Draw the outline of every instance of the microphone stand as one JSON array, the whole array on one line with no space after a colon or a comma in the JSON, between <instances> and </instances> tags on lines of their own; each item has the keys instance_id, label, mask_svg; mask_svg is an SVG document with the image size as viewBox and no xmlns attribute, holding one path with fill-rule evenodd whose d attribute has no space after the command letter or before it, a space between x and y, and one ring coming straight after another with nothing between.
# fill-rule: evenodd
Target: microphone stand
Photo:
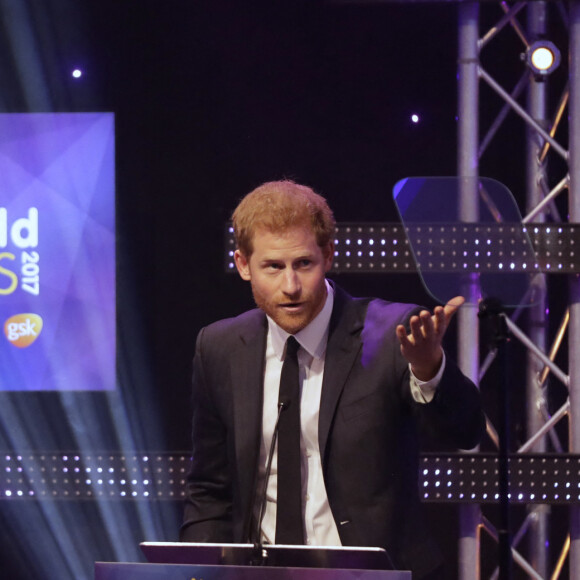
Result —
<instances>
[{"instance_id":1,"label":"microphone stand","mask_svg":"<svg viewBox=\"0 0 580 580\"><path fill-rule=\"evenodd\" d=\"M267 490L269 477L271 472L272 462L277 440L279 422L282 411L289 406L287 402L278 402L278 411L268 455L265 473L259 497L259 511L255 529L253 535L252 533L254 546L252 559L250 561L250 566L266 566L268 563L268 552L261 540L261 526L265 511L267 496Z\"/></svg>"},{"instance_id":2,"label":"microphone stand","mask_svg":"<svg viewBox=\"0 0 580 580\"><path fill-rule=\"evenodd\" d=\"M509 506L510 502L509 469L509 451L510 407L508 381L508 362L507 351L508 333L504 308L500 301L492 298L481 301L478 316L482 319L487 320L491 331L493 348L496 350L500 376L498 393L499 427L498 433L499 443L498 465L499 509L500 526L498 530L499 558L499 580L512 580L512 554L511 547Z\"/></svg>"}]
</instances>

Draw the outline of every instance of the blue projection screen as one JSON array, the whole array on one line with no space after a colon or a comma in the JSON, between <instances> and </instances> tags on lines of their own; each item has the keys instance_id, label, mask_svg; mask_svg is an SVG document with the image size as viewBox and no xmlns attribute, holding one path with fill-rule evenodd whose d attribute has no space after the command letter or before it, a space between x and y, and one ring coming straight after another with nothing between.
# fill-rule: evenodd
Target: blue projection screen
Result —
<instances>
[{"instance_id":1,"label":"blue projection screen","mask_svg":"<svg viewBox=\"0 0 580 580\"><path fill-rule=\"evenodd\" d=\"M114 115L110 113L0 114L0 314L3 331L0 341L0 391L95 390L115 389L115 278Z\"/></svg>"}]
</instances>

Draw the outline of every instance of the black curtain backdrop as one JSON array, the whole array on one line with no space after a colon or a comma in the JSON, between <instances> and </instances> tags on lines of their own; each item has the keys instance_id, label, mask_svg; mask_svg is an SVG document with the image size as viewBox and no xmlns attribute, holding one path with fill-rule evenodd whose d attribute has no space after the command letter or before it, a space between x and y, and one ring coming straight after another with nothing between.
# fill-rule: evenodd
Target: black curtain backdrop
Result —
<instances>
[{"instance_id":1,"label":"black curtain backdrop","mask_svg":"<svg viewBox=\"0 0 580 580\"><path fill-rule=\"evenodd\" d=\"M234 274L224 275L223 227L240 197L264 181L286 177L311 185L328 198L338 221L397 221L391 190L396 181L408 175L447 175L455 173L456 137L455 102L456 19L454 6L383 5L370 7L334 6L319 2L168 2L143 2L140 7L116 6L111 12L98 10L99 35L114 41L95 46L99 56L99 84L105 104L117 112L120 278L131 276L132 289L119 297L119 314L123 330L124 300L139 305L153 360L159 402L168 421L167 444L180 449L188 445L189 423L184 402L188 401L190 365L195 336L201 326L221 317L234 315L253 305L249 287ZM424 302L428 300L414 276L340 276L338 281L353 293ZM415 127L409 118L416 111L424 120Z\"/></svg>"}]
</instances>

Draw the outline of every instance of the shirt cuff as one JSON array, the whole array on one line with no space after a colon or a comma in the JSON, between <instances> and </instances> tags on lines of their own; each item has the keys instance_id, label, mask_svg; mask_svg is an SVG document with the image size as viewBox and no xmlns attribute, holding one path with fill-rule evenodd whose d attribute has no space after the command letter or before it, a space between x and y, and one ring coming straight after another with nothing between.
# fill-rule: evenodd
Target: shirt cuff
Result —
<instances>
[{"instance_id":1,"label":"shirt cuff","mask_svg":"<svg viewBox=\"0 0 580 580\"><path fill-rule=\"evenodd\" d=\"M445 368L446 360L445 354L443 351L443 358L439 370L434 378L428 381L422 381L415 377L411 369L411 365L409 363L410 377L410 387L413 398L416 402L424 404L431 402L436 392L436 390L439 384Z\"/></svg>"}]
</instances>

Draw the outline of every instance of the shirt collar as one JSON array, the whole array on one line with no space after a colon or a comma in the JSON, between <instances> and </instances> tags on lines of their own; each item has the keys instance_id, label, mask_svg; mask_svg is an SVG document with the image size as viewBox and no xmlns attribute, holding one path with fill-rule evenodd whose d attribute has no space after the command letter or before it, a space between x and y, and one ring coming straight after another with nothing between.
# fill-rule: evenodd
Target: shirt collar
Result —
<instances>
[{"instance_id":1,"label":"shirt collar","mask_svg":"<svg viewBox=\"0 0 580 580\"><path fill-rule=\"evenodd\" d=\"M330 319L332 313L334 298L334 290L327 280L325 280L327 290L327 294L324 306L317 316L303 329L294 335L299 344L312 356L319 359L323 357L326 349ZM280 327L267 315L269 331L275 353L278 359L282 360L285 344L287 339L290 335Z\"/></svg>"}]
</instances>

